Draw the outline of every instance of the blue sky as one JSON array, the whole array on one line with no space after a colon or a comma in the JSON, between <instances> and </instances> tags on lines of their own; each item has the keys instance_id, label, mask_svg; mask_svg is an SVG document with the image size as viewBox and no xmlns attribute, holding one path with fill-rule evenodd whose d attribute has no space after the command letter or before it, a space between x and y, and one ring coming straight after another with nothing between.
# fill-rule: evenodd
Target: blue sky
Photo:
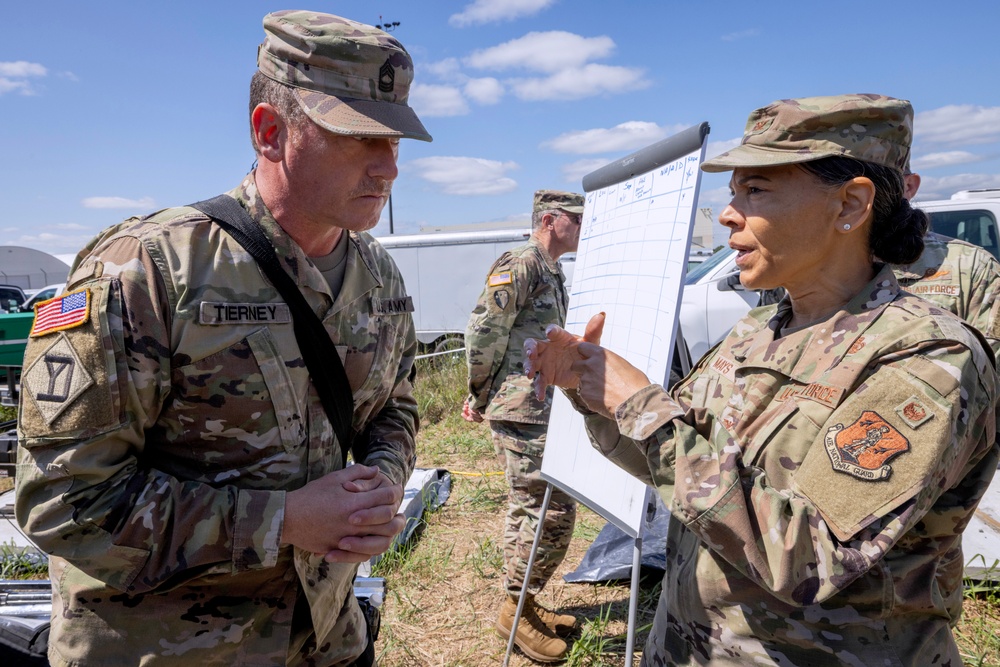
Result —
<instances>
[{"instance_id":1,"label":"blue sky","mask_svg":"<svg viewBox=\"0 0 1000 667\"><path fill-rule=\"evenodd\" d=\"M415 233L420 227L527 218L534 189L581 189L581 177L590 170L701 121L711 123L709 157L737 143L750 110L781 98L869 91L910 99L916 108L914 167L924 177L919 199L947 198L958 189L1000 187L1000 57L996 36L1000 7L994 2L719 2L599 2L595 0L323 1L293 5L243 1L50 0L44 3L11 2L4 10L4 36L0 43L0 118L3 122L0 192L4 201L0 244L29 246L59 255L74 252L99 230L126 217L206 198L234 187L253 163L247 128L247 93L265 12L304 6L368 23L399 22L393 32L415 57L416 77L410 100L435 142L404 141L400 153L400 175L392 192L395 232ZM726 201L727 175L705 175L700 204L719 212ZM388 233L388 212L374 233Z\"/></svg>"}]
</instances>

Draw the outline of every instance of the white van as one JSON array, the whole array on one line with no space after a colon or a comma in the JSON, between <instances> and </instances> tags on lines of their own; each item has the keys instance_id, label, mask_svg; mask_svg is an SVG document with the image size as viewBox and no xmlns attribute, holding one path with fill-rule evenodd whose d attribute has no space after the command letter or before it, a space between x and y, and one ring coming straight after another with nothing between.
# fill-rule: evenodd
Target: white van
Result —
<instances>
[{"instance_id":1,"label":"white van","mask_svg":"<svg viewBox=\"0 0 1000 667\"><path fill-rule=\"evenodd\" d=\"M758 303L759 298L756 292L744 288L739 281L739 271L735 263L736 252L729 248L723 248L688 274L684 290L680 317L683 334L688 343L692 358L696 360L727 335L736 322ZM932 231L981 246L1000 260L1000 248L997 222L1000 217L1000 189L960 191L947 200L914 201L913 205L927 212L930 217Z\"/></svg>"},{"instance_id":2,"label":"white van","mask_svg":"<svg viewBox=\"0 0 1000 667\"><path fill-rule=\"evenodd\" d=\"M414 303L413 317L418 341L430 351L442 351L462 346L458 337L464 335L466 324L482 290L487 272L496 258L505 251L524 244L530 236L530 229L506 229L484 231L453 233L428 233L412 235L391 235L377 238L378 242L391 254L401 273L407 290Z\"/></svg>"}]
</instances>

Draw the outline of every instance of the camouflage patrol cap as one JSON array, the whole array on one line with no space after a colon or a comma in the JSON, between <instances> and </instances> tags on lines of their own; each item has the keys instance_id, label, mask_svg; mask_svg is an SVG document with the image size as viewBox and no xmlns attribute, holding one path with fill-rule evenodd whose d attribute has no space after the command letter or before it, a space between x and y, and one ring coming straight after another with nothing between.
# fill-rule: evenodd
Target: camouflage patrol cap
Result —
<instances>
[{"instance_id":1,"label":"camouflage patrol cap","mask_svg":"<svg viewBox=\"0 0 1000 667\"><path fill-rule=\"evenodd\" d=\"M559 209L570 213L582 215L584 208L584 195L567 191L549 190L537 190L534 195L534 202L533 211L537 212L555 209Z\"/></svg>"},{"instance_id":2,"label":"camouflage patrol cap","mask_svg":"<svg viewBox=\"0 0 1000 667\"><path fill-rule=\"evenodd\" d=\"M901 170L909 159L913 120L912 106L908 101L872 94L847 95L780 100L750 113L741 145L703 163L701 168L707 172L721 172L740 167L784 165L811 161L831 156L844 156Z\"/></svg>"},{"instance_id":3,"label":"camouflage patrol cap","mask_svg":"<svg viewBox=\"0 0 1000 667\"><path fill-rule=\"evenodd\" d=\"M412 59L399 41L379 29L333 15L301 10L284 10L265 15L263 22L266 37L258 49L258 68L266 77L293 87L300 105L311 120L333 133L356 136L401 137L431 141L431 137L407 102L414 71Z\"/></svg>"}]
</instances>

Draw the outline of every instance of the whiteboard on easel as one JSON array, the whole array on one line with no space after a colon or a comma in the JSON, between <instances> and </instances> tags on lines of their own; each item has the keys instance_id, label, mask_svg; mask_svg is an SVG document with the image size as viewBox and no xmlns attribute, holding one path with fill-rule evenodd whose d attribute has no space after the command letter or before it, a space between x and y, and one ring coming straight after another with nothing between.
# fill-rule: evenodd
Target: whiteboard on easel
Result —
<instances>
[{"instance_id":1,"label":"whiteboard on easel","mask_svg":"<svg viewBox=\"0 0 1000 667\"><path fill-rule=\"evenodd\" d=\"M581 336L589 318L600 311L607 313L602 345L627 359L655 382L667 384L700 180L708 123L700 124L597 170L584 178L585 206L565 329ZM542 477L603 516L633 538L639 536L645 510L645 485L603 457L590 444L582 418L562 393L557 391L551 413L541 471Z\"/></svg>"}]
</instances>

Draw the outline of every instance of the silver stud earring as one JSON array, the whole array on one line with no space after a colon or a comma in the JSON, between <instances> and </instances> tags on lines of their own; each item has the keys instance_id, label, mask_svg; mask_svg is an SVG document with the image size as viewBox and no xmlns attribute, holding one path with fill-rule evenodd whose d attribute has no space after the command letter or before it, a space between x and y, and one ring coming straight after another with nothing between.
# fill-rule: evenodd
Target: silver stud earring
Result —
<instances>
[{"instance_id":1,"label":"silver stud earring","mask_svg":"<svg viewBox=\"0 0 1000 667\"><path fill-rule=\"evenodd\" d=\"M851 229L851 225L846 223L843 225L843 229L846 231Z\"/></svg>"}]
</instances>

